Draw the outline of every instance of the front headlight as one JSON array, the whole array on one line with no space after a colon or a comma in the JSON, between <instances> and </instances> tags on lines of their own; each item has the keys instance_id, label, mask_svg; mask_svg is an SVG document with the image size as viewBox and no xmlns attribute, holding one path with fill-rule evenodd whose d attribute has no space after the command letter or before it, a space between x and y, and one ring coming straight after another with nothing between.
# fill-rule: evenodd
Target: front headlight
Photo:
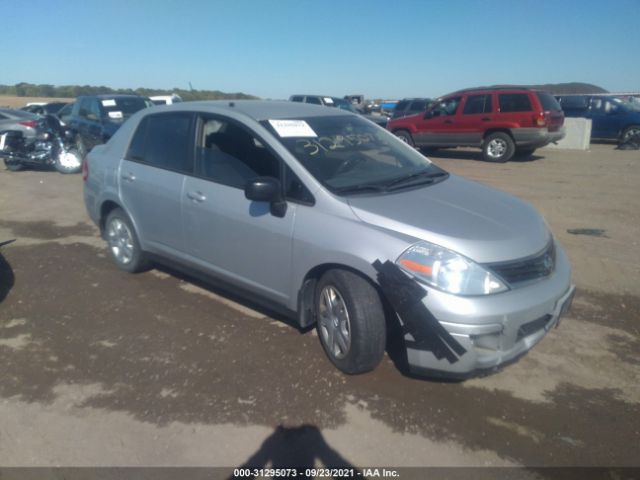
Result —
<instances>
[{"instance_id":1,"label":"front headlight","mask_svg":"<svg viewBox=\"0 0 640 480\"><path fill-rule=\"evenodd\" d=\"M452 251L426 241L422 241L408 248L396 261L400 268L424 282L436 288L452 294L463 295L486 295L505 291L509 288L496 276L475 262Z\"/></svg>"}]
</instances>

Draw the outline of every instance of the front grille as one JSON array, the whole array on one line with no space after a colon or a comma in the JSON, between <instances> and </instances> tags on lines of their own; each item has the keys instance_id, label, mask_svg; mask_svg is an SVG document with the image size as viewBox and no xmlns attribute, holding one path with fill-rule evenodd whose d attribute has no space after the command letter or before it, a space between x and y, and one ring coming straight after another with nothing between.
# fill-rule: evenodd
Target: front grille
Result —
<instances>
[{"instance_id":1,"label":"front grille","mask_svg":"<svg viewBox=\"0 0 640 480\"><path fill-rule=\"evenodd\" d=\"M516 342L521 340L521 339L530 335L540 330L545 327L547 323L552 317L552 316L548 314L537 319L521 325L517 332Z\"/></svg>"},{"instance_id":2,"label":"front grille","mask_svg":"<svg viewBox=\"0 0 640 480\"><path fill-rule=\"evenodd\" d=\"M486 266L490 269L504 280L511 285L516 285L520 283L526 282L545 277L551 274L555 267L556 254L553 241L551 241L548 247L540 253L531 257L514 261L495 263Z\"/></svg>"}]
</instances>

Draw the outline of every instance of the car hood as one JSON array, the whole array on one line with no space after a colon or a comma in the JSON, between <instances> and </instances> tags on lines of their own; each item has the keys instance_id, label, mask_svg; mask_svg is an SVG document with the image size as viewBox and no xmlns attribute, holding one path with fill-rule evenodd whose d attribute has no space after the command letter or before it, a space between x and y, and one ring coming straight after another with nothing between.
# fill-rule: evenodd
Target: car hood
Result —
<instances>
[{"instance_id":1,"label":"car hood","mask_svg":"<svg viewBox=\"0 0 640 480\"><path fill-rule=\"evenodd\" d=\"M367 223L437 244L457 252L479 263L499 262L523 258L539 252L547 246L551 235L541 215L529 204L510 195L451 174L447 179L439 183L418 188L376 196L353 196L348 198L348 202L357 218Z\"/></svg>"}]
</instances>

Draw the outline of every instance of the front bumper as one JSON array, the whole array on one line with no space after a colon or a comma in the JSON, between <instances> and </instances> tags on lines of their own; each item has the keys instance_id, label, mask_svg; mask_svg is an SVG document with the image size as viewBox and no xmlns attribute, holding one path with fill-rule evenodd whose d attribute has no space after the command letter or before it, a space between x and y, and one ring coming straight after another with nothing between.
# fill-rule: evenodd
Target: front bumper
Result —
<instances>
[{"instance_id":1,"label":"front bumper","mask_svg":"<svg viewBox=\"0 0 640 480\"><path fill-rule=\"evenodd\" d=\"M459 297L431 289L423 300L424 304L440 323L467 352L453 362L443 358L439 359L430 351L407 346L407 359L412 373L452 378L465 378L489 372L520 358L542 339L551 328L558 325L560 319L569 309L576 289L571 283L571 271L565 253L557 245L556 269L550 276L504 293L483 297ZM413 339L408 332L405 336L408 345L413 345Z\"/></svg>"}]
</instances>

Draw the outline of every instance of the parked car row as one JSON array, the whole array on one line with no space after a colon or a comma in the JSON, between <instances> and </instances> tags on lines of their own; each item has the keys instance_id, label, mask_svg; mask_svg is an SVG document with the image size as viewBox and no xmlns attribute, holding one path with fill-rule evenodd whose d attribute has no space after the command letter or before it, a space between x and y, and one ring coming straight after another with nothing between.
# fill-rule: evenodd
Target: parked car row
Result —
<instances>
[{"instance_id":1,"label":"parked car row","mask_svg":"<svg viewBox=\"0 0 640 480\"><path fill-rule=\"evenodd\" d=\"M505 162L516 156L524 157L530 156L536 149L564 138L564 115L560 105L553 96L545 92L519 88L502 88L498 89L471 89L455 92L438 99L422 114L390 119L387 128L410 146L429 149L456 147L474 147L481 148L485 160L493 162Z\"/></svg>"},{"instance_id":2,"label":"parked car row","mask_svg":"<svg viewBox=\"0 0 640 480\"><path fill-rule=\"evenodd\" d=\"M591 139L624 142L633 136L640 134L640 103L622 100L613 96L593 95L560 95L556 97L567 117L578 117L587 118L592 121Z\"/></svg>"}]
</instances>

